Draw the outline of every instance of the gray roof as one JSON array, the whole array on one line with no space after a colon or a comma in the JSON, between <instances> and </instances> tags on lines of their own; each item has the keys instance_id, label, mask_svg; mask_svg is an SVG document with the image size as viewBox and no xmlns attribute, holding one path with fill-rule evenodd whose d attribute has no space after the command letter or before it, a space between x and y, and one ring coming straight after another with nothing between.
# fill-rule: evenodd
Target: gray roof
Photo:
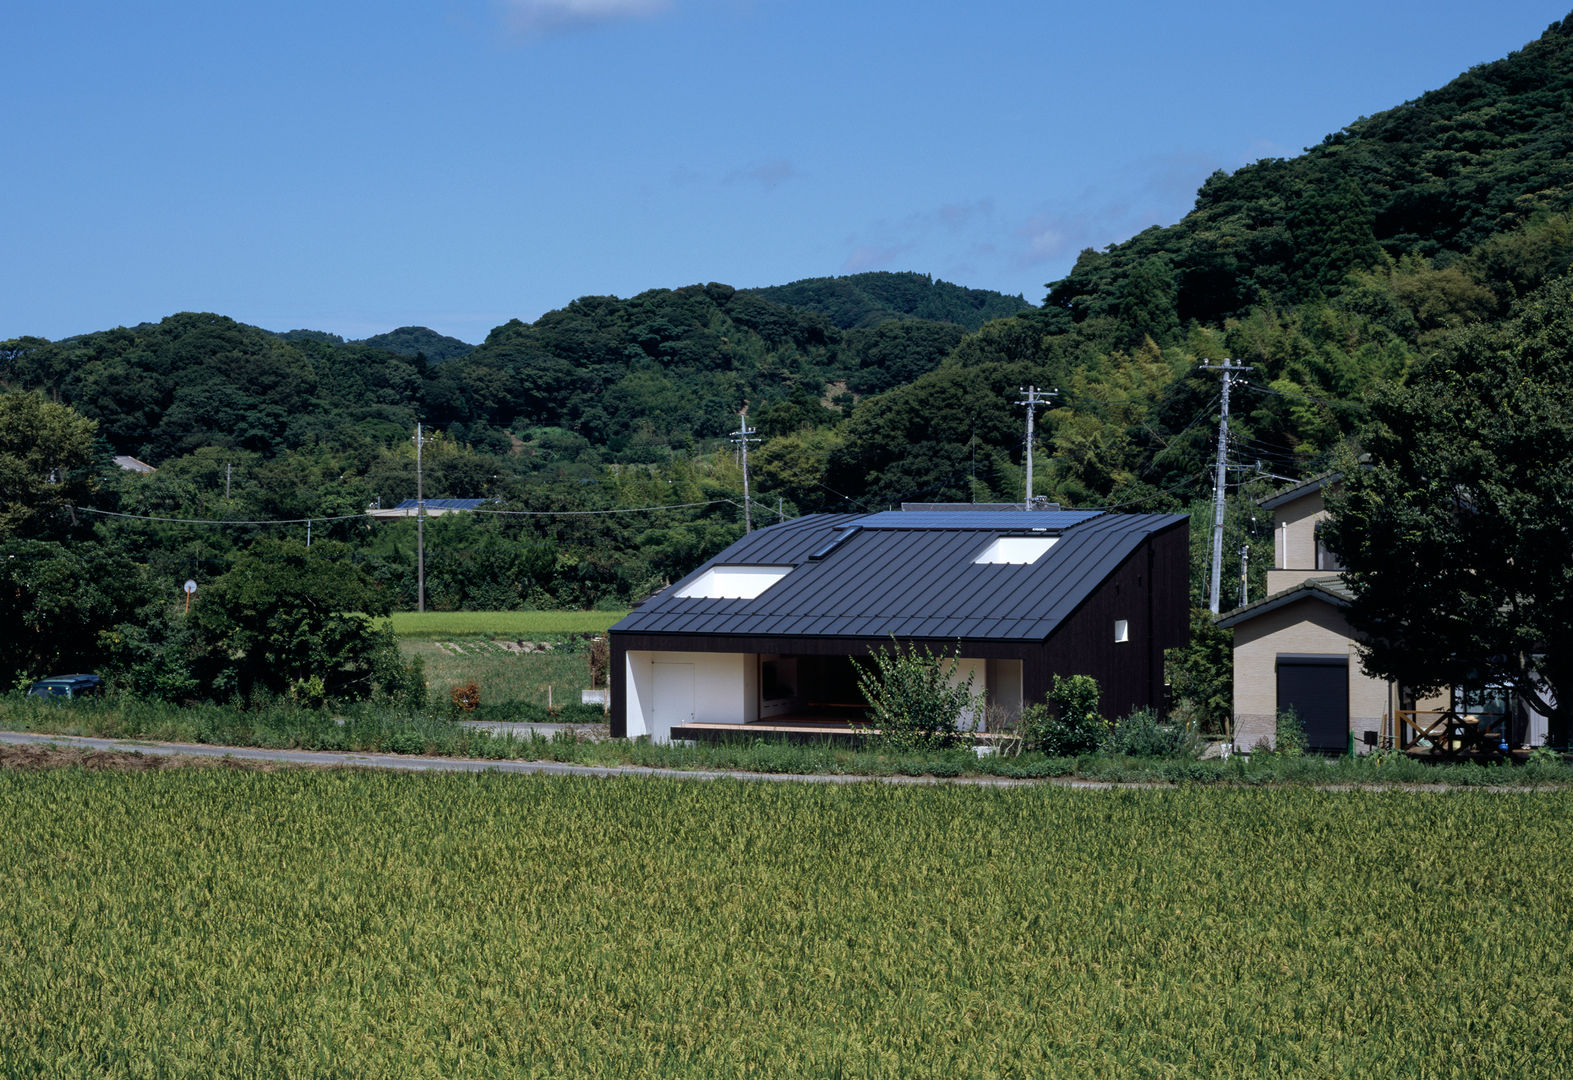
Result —
<instances>
[{"instance_id":1,"label":"gray roof","mask_svg":"<svg viewBox=\"0 0 1573 1080\"><path fill-rule=\"evenodd\" d=\"M1184 515L1128 515L1081 511L894 511L867 515L813 515L759 530L737 542L673 587L655 595L612 628L614 633L885 638L1043 640L1151 535L1185 522ZM789 566L792 571L754 599L680 598L676 593L713 566ZM1060 540L1032 564L976 564L975 558L997 537L1043 535L1045 529Z\"/></svg>"},{"instance_id":2,"label":"gray roof","mask_svg":"<svg viewBox=\"0 0 1573 1080\"><path fill-rule=\"evenodd\" d=\"M1258 501L1258 505L1266 509L1274 509L1319 490L1324 487L1337 482L1341 478L1338 472L1327 472L1304 481Z\"/></svg>"},{"instance_id":3,"label":"gray roof","mask_svg":"<svg viewBox=\"0 0 1573 1080\"><path fill-rule=\"evenodd\" d=\"M1224 614L1217 618L1217 625L1222 628L1230 628L1297 601L1310 598L1321 600L1336 607L1347 607L1352 599L1352 594L1341 574L1310 578L1296 585Z\"/></svg>"}]
</instances>

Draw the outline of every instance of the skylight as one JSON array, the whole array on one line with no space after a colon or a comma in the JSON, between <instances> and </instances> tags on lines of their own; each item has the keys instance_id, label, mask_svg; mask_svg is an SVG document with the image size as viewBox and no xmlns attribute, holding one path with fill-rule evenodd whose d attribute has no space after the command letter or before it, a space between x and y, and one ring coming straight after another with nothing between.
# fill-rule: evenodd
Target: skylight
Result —
<instances>
[{"instance_id":1,"label":"skylight","mask_svg":"<svg viewBox=\"0 0 1573 1080\"><path fill-rule=\"evenodd\" d=\"M791 572L792 566L755 566L734 565L713 567L675 594L678 598L729 599L754 599Z\"/></svg>"},{"instance_id":2,"label":"skylight","mask_svg":"<svg viewBox=\"0 0 1573 1080\"><path fill-rule=\"evenodd\" d=\"M974 560L975 564L1033 564L1059 540L1058 536L1038 536L1003 536L997 538Z\"/></svg>"}]
</instances>

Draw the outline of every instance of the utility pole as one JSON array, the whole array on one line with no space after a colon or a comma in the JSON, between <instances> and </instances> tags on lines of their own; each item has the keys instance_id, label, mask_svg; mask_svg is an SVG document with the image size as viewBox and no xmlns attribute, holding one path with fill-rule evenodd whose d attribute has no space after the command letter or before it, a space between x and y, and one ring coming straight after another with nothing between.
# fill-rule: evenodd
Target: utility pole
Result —
<instances>
[{"instance_id":1,"label":"utility pole","mask_svg":"<svg viewBox=\"0 0 1573 1080\"><path fill-rule=\"evenodd\" d=\"M746 417L747 402L745 401L740 412L740 426L737 432L731 433L733 442L739 444L744 489L745 533L751 532L751 502L748 457L748 443L761 441L754 437L755 431L747 426Z\"/></svg>"},{"instance_id":2,"label":"utility pole","mask_svg":"<svg viewBox=\"0 0 1573 1080\"><path fill-rule=\"evenodd\" d=\"M1242 544L1239 550L1241 563L1240 568L1239 606L1244 607L1248 602L1248 574L1250 553L1249 544Z\"/></svg>"},{"instance_id":3,"label":"utility pole","mask_svg":"<svg viewBox=\"0 0 1573 1080\"><path fill-rule=\"evenodd\" d=\"M1033 501L1033 460L1035 408L1039 405L1047 404L1052 397L1058 396L1057 389L1043 390L1035 386L1020 388L1025 396L1017 402L1026 407L1025 488L1024 509L1031 510Z\"/></svg>"},{"instance_id":4,"label":"utility pole","mask_svg":"<svg viewBox=\"0 0 1573 1080\"><path fill-rule=\"evenodd\" d=\"M1229 406L1232 381L1235 374L1253 369L1249 366L1237 364L1226 358L1219 364L1200 364L1200 370L1222 372L1220 424L1217 449L1214 500L1214 514L1209 601L1210 611L1215 615L1219 613L1221 567L1225 504Z\"/></svg>"},{"instance_id":5,"label":"utility pole","mask_svg":"<svg viewBox=\"0 0 1573 1080\"><path fill-rule=\"evenodd\" d=\"M424 513L422 464L423 437L421 425L418 421L414 440L417 451L417 506L416 510L417 526L417 612L424 612L424 537L423 533Z\"/></svg>"},{"instance_id":6,"label":"utility pole","mask_svg":"<svg viewBox=\"0 0 1573 1080\"><path fill-rule=\"evenodd\" d=\"M230 498L231 480L231 465L226 462L226 477L225 498L227 502Z\"/></svg>"}]
</instances>

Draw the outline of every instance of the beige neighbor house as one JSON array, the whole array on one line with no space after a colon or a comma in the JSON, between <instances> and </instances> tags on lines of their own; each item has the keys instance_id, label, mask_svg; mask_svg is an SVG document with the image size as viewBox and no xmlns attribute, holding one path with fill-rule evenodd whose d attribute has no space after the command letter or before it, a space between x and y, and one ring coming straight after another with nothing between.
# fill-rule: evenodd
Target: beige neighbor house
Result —
<instances>
[{"instance_id":1,"label":"beige neighbor house","mask_svg":"<svg viewBox=\"0 0 1573 1080\"><path fill-rule=\"evenodd\" d=\"M1512 694L1500 687L1456 687L1436 698L1417 700L1394 683L1368 676L1361 670L1357 638L1344 616L1351 599L1336 556L1321 543L1319 525L1327 516L1324 493L1338 482L1337 474L1325 474L1263 500L1259 505L1271 513L1274 532L1274 564L1267 574L1267 597L1222 615L1217 625L1233 631L1235 744L1246 751L1264 740L1273 742L1277 715L1292 709L1304 723L1309 748L1324 752L1364 751L1379 746L1421 751L1447 743L1446 717L1507 715L1512 708ZM1513 745L1537 745L1545 741L1545 718L1520 706L1506 729Z\"/></svg>"},{"instance_id":2,"label":"beige neighbor house","mask_svg":"<svg viewBox=\"0 0 1573 1080\"><path fill-rule=\"evenodd\" d=\"M1267 597L1223 615L1218 625L1233 631L1235 741L1243 750L1274 738L1277 713L1291 709L1303 720L1311 749L1337 752L1374 745L1390 735L1397 695L1390 683L1364 675L1360 668L1356 638L1343 615L1350 598L1335 557L1320 541L1318 525L1325 516L1324 488L1338 479L1333 473L1306 482L1259 503L1273 515L1274 563L1267 575Z\"/></svg>"}]
</instances>

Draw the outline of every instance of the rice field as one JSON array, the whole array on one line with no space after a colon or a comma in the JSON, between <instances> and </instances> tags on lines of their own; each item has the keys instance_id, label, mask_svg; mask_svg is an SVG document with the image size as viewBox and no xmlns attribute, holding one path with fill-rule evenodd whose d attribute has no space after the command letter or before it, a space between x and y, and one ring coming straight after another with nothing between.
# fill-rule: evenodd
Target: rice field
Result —
<instances>
[{"instance_id":1,"label":"rice field","mask_svg":"<svg viewBox=\"0 0 1573 1080\"><path fill-rule=\"evenodd\" d=\"M1308 789L1004 790L319 772L194 770L97 773L63 769L0 775L0 1076L627 1077L1534 1077L1569 1075L1573 793L1328 793Z\"/></svg>"}]
</instances>

